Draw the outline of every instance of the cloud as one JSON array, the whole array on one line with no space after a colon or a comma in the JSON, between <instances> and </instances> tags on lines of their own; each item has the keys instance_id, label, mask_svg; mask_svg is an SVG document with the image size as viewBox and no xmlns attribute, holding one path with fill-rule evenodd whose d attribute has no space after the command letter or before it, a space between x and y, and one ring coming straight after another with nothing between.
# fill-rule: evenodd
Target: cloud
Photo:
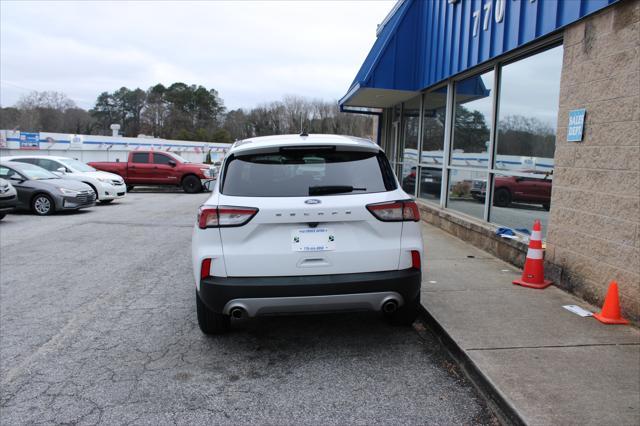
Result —
<instances>
[{"instance_id":1,"label":"cloud","mask_svg":"<svg viewBox=\"0 0 640 426\"><path fill-rule=\"evenodd\" d=\"M114 90L122 86L146 88L158 82L165 84L181 81L217 89L229 108L246 107L278 99L288 93L335 100L344 94L375 39L375 29L392 7L393 2L367 2L308 1L296 2L0 2L0 74L2 81L0 100L1 105L12 105L21 94L33 90L58 90L66 93L81 106L90 107L100 92Z\"/></svg>"}]
</instances>

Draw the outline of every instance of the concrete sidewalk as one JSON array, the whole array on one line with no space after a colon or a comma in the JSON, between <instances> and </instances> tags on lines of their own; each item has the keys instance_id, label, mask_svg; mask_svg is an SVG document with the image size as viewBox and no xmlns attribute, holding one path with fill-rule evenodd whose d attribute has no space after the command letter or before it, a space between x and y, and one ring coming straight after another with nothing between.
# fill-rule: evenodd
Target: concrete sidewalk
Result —
<instances>
[{"instance_id":1,"label":"concrete sidewalk","mask_svg":"<svg viewBox=\"0 0 640 426\"><path fill-rule=\"evenodd\" d=\"M423 230L425 245L422 303L429 315L443 331L461 356L502 401L527 424L597 424L640 425L640 331L632 326L605 325L590 317L583 318L564 309L562 305L575 304L591 311L599 309L552 286L544 290L527 289L510 283L522 274L520 270L431 225L425 224Z\"/></svg>"}]
</instances>

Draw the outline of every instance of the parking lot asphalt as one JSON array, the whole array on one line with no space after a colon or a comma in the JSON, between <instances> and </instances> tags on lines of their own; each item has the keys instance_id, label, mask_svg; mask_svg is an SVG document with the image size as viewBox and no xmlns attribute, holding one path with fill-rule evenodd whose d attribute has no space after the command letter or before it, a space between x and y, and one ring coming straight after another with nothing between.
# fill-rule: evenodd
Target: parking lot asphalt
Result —
<instances>
[{"instance_id":1,"label":"parking lot asphalt","mask_svg":"<svg viewBox=\"0 0 640 426\"><path fill-rule=\"evenodd\" d=\"M9 215L0 224L0 423L5 424L47 423L108 424L464 424L493 424L497 423L482 399L425 326L418 322L411 328L390 327L377 314L363 313L264 318L234 322L232 333L218 337L205 337L197 327L190 257L190 237L197 207L207 198L207 194L189 195L178 192L133 192L121 201L73 214L39 217L27 214Z\"/></svg>"}]
</instances>

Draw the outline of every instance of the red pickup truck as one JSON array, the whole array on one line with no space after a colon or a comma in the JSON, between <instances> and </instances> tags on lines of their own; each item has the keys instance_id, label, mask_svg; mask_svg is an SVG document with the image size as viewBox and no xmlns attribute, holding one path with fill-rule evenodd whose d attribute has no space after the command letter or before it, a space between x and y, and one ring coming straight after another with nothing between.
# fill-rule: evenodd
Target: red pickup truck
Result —
<instances>
[{"instance_id":1,"label":"red pickup truck","mask_svg":"<svg viewBox=\"0 0 640 426\"><path fill-rule=\"evenodd\" d=\"M124 178L128 192L136 185L171 185L180 186L188 193L194 193L202 191L203 185L215 178L214 170L211 165L194 163L188 161L176 154L170 152L146 151L131 151L127 162L93 162L87 163L96 169L117 174Z\"/></svg>"},{"instance_id":2,"label":"red pickup truck","mask_svg":"<svg viewBox=\"0 0 640 426\"><path fill-rule=\"evenodd\" d=\"M549 210L550 206L552 185L552 181L546 174L544 178L530 177L502 176L495 176L493 203L497 206L502 207L508 207L513 202L519 202L527 204L541 204L545 210ZM474 180L470 191L473 198L483 203L486 195L486 180Z\"/></svg>"}]
</instances>

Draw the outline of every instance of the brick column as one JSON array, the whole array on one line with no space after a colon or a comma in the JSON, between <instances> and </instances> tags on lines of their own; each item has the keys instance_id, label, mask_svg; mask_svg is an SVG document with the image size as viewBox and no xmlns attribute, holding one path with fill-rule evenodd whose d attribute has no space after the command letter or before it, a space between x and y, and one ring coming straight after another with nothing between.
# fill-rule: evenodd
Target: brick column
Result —
<instances>
[{"instance_id":1,"label":"brick column","mask_svg":"<svg viewBox=\"0 0 640 426\"><path fill-rule=\"evenodd\" d=\"M617 280L620 288L622 309L625 315L636 322L640 321L640 54L640 0L623 0L617 4L566 29L564 35L564 52L551 210L547 238L547 261L554 280L561 286L595 304L602 305L609 280ZM566 141L569 110L587 108L583 142L573 143Z\"/></svg>"}]
</instances>

